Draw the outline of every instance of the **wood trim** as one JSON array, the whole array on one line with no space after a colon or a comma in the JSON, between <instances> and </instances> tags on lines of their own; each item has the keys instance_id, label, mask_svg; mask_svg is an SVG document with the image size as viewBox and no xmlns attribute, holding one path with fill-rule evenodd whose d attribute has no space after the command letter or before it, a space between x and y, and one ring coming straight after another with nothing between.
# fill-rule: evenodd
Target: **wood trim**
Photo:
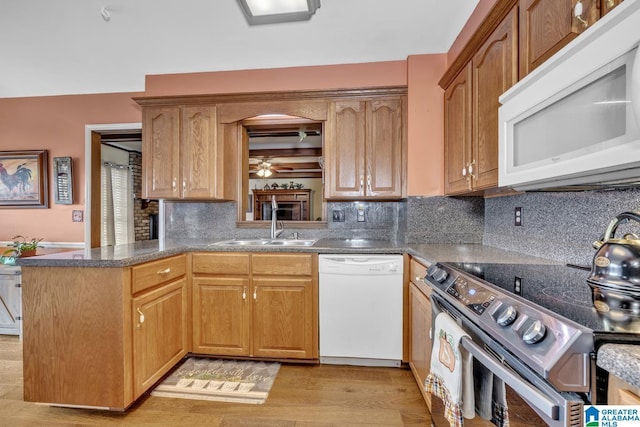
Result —
<instances>
[{"instance_id":1,"label":"wood trim","mask_svg":"<svg viewBox=\"0 0 640 427\"><path fill-rule=\"evenodd\" d=\"M332 98L330 99L349 98L376 97L390 95L407 95L407 86L385 86L387 87L369 88L361 88L338 90L287 91L256 92L250 93L207 94L199 95L186 95L155 97L132 97L133 100L142 106L154 106L183 104L181 105L205 104L209 103L214 104L224 103L294 101L313 99Z\"/></svg>"},{"instance_id":2,"label":"wood trim","mask_svg":"<svg viewBox=\"0 0 640 427\"><path fill-rule=\"evenodd\" d=\"M472 58L474 55L512 9L518 2L517 0L498 0L495 5L479 26L463 49L444 74L438 83L440 87L444 89L449 86L454 79Z\"/></svg>"},{"instance_id":3,"label":"wood trim","mask_svg":"<svg viewBox=\"0 0 640 427\"><path fill-rule=\"evenodd\" d=\"M91 162L90 191L91 196L90 205L90 248L101 247L101 223L102 225L101 215L101 134L92 130L91 135L91 151L90 155Z\"/></svg>"}]
</instances>

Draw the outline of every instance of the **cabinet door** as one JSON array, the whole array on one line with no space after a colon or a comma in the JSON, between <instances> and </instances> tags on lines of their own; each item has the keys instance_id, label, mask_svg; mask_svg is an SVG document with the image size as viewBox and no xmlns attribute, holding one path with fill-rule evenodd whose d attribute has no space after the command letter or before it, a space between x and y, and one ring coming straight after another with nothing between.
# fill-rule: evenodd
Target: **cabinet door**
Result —
<instances>
[{"instance_id":1,"label":"cabinet door","mask_svg":"<svg viewBox=\"0 0 640 427\"><path fill-rule=\"evenodd\" d=\"M0 334L5 334L20 335L20 329L19 318L21 315L21 288L15 285L20 282L20 275L0 274Z\"/></svg>"},{"instance_id":2,"label":"cabinet door","mask_svg":"<svg viewBox=\"0 0 640 427\"><path fill-rule=\"evenodd\" d=\"M180 107L148 107L143 109L143 198L178 198L180 194L179 182L180 170Z\"/></svg>"},{"instance_id":3,"label":"cabinet door","mask_svg":"<svg viewBox=\"0 0 640 427\"><path fill-rule=\"evenodd\" d=\"M351 198L364 196L365 178L365 137L366 103L362 101L337 101L330 104L329 119L329 129L328 136L325 140L325 198Z\"/></svg>"},{"instance_id":4,"label":"cabinet door","mask_svg":"<svg viewBox=\"0 0 640 427\"><path fill-rule=\"evenodd\" d=\"M403 100L399 98L391 99L372 100L367 102L366 115L367 132L366 137L366 193L367 197L394 198L399 198L403 196L403 161L404 157L403 140L406 131L403 121Z\"/></svg>"},{"instance_id":5,"label":"cabinet door","mask_svg":"<svg viewBox=\"0 0 640 427\"><path fill-rule=\"evenodd\" d=\"M601 0L601 16L604 16L622 2L624 0Z\"/></svg>"},{"instance_id":6,"label":"cabinet door","mask_svg":"<svg viewBox=\"0 0 640 427\"><path fill-rule=\"evenodd\" d=\"M133 345L134 397L138 397L147 390L187 354L187 303L186 280L181 279L132 299L133 339Z\"/></svg>"},{"instance_id":7,"label":"cabinet door","mask_svg":"<svg viewBox=\"0 0 640 427\"><path fill-rule=\"evenodd\" d=\"M573 11L578 0L519 0L520 75L521 79L558 51L597 20L599 16L599 0L581 0L583 11L581 20L575 17Z\"/></svg>"},{"instance_id":8,"label":"cabinet door","mask_svg":"<svg viewBox=\"0 0 640 427\"><path fill-rule=\"evenodd\" d=\"M432 343L430 332L432 321L432 309L429 299L417 288L415 284L411 283L409 291L410 307L409 306L411 331L410 340L410 365L419 386L422 392L430 411L431 409L431 399L423 390L426 378L430 370Z\"/></svg>"},{"instance_id":9,"label":"cabinet door","mask_svg":"<svg viewBox=\"0 0 640 427\"><path fill-rule=\"evenodd\" d=\"M183 198L222 198L222 157L217 142L217 115L215 106L198 106L196 107L184 107L182 114L182 128L181 139L182 177L181 188Z\"/></svg>"},{"instance_id":10,"label":"cabinet door","mask_svg":"<svg viewBox=\"0 0 640 427\"><path fill-rule=\"evenodd\" d=\"M249 356L249 329L250 297L249 280L244 278L195 277L193 281L193 351L197 353L238 356Z\"/></svg>"},{"instance_id":11,"label":"cabinet door","mask_svg":"<svg viewBox=\"0 0 640 427\"><path fill-rule=\"evenodd\" d=\"M253 307L252 334L253 350L252 356L263 357L305 359L317 358L317 310L314 306L314 295L316 286L311 278L254 278L252 299Z\"/></svg>"},{"instance_id":12,"label":"cabinet door","mask_svg":"<svg viewBox=\"0 0 640 427\"><path fill-rule=\"evenodd\" d=\"M473 190L497 187L498 181L498 120L499 96L517 82L517 60L518 56L517 33L517 8L515 8L507 15L475 55L472 60L473 70L473 79L472 83L473 93L472 157L471 162L471 180Z\"/></svg>"},{"instance_id":13,"label":"cabinet door","mask_svg":"<svg viewBox=\"0 0 640 427\"><path fill-rule=\"evenodd\" d=\"M471 154L472 101L471 97L472 67L469 63L445 90L444 100L445 120L445 194L451 195L470 191L467 167Z\"/></svg>"}]
</instances>

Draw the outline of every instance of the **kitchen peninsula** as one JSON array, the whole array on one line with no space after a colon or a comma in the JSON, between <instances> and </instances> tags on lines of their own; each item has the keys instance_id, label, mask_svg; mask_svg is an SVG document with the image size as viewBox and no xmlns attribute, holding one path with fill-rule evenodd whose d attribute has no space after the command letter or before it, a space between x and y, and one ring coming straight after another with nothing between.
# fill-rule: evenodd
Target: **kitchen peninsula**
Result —
<instances>
[{"instance_id":1,"label":"kitchen peninsula","mask_svg":"<svg viewBox=\"0 0 640 427\"><path fill-rule=\"evenodd\" d=\"M436 260L463 261L473 260L522 262L525 256L480 245L407 245L382 241L321 239L311 247L278 248L224 246L189 242L151 242L85 251L74 251L19 260L23 270L24 340L24 396L26 401L68 406L91 407L120 411L126 410L188 353L206 353L197 337L201 316L197 316L197 281L215 271L224 272L241 283L277 277L285 278L301 297L291 300L299 304L311 304L312 317L304 321L305 330L294 336L296 351L277 352L273 349L278 343L269 330L263 330L272 353L259 353L265 349L255 346L249 356L317 363L317 253L405 253L405 302L408 297L408 260L410 255L428 265ZM209 258L208 271L196 259L216 255L224 258ZM307 309L294 309L288 316L296 316ZM250 270L246 271L249 256L253 257ZM405 309L405 337L408 333ZM210 354L224 354L218 348Z\"/></svg>"}]
</instances>

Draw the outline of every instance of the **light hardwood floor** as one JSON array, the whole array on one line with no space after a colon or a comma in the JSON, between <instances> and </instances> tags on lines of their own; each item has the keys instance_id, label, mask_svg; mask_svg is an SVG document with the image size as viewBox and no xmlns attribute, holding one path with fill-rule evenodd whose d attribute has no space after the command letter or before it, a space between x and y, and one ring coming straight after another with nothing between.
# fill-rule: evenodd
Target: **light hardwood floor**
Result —
<instances>
[{"instance_id":1,"label":"light hardwood floor","mask_svg":"<svg viewBox=\"0 0 640 427\"><path fill-rule=\"evenodd\" d=\"M355 367L326 365L312 366L282 364L266 403L261 405L198 401L150 396L139 402L125 414L99 411L50 407L26 402L22 398L22 346L17 337L0 335L0 426L22 427L27 426L213 426L283 427L374 426L430 426L429 413L409 369Z\"/></svg>"}]
</instances>

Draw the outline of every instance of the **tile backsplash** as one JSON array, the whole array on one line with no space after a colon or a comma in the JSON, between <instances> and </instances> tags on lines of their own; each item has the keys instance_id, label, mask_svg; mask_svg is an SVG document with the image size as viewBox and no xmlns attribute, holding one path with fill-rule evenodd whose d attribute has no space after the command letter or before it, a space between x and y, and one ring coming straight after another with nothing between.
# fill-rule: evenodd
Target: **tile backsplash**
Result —
<instances>
[{"instance_id":1,"label":"tile backsplash","mask_svg":"<svg viewBox=\"0 0 640 427\"><path fill-rule=\"evenodd\" d=\"M328 222L301 229L287 228L281 237L288 238L296 230L301 238L363 238L415 243L482 244L551 259L589 266L595 251L591 243L602 235L609 223L620 212L640 209L640 189L622 189L620 190L572 192L535 192L484 199L480 197L410 197L406 200L393 202L327 202ZM194 202L165 202L165 237L208 240L234 238L267 238L269 231L265 228L245 228L236 226L236 206L234 202L216 203ZM514 210L517 206L523 209L523 226L514 226ZM640 223L620 226L620 233L627 232L626 227L640 235ZM344 212L344 221L333 222L333 211ZM357 222L357 214L361 206L366 221Z\"/></svg>"},{"instance_id":2,"label":"tile backsplash","mask_svg":"<svg viewBox=\"0 0 640 427\"><path fill-rule=\"evenodd\" d=\"M620 212L640 209L640 189L621 189L619 190L572 192L534 192L511 196L486 199L483 243L492 246L581 265L590 265L595 251L591 244L605 232L610 221ZM630 230L640 234L640 224L630 223L619 228L620 235ZM514 225L514 210L517 206L522 208L523 225L518 227Z\"/></svg>"}]
</instances>

